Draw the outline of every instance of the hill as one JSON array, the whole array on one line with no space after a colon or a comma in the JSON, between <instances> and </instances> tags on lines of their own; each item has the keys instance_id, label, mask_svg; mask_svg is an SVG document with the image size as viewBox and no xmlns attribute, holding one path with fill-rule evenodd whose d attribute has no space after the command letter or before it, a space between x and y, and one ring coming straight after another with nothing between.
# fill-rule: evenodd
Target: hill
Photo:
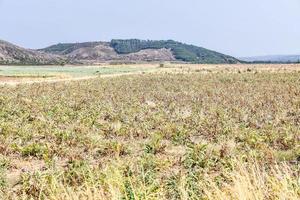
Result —
<instances>
[{"instance_id":1,"label":"hill","mask_svg":"<svg viewBox=\"0 0 300 200\"><path fill-rule=\"evenodd\" d=\"M158 41L150 40L145 40L132 39L128 40L113 40L110 42L95 42L73 43L61 43L47 47L47 48L35 50L23 48L5 41L0 40L0 64L17 65L45 65L78 64L95 64L103 62L114 62L114 61L127 63L136 62L156 62L169 61L193 63L214 64L230 64L237 63L240 61L230 56L229 56L213 51L207 49L170 40L162 40Z\"/></svg>"},{"instance_id":2,"label":"hill","mask_svg":"<svg viewBox=\"0 0 300 200\"><path fill-rule=\"evenodd\" d=\"M50 53L67 57L70 60L74 62L75 61L83 63L93 63L111 61L134 62L141 61L139 62L146 61L174 61L176 60L173 56L172 52L170 50L162 48L163 49L144 49L140 51L124 54L120 54L113 48L109 42L87 42L85 43L62 43L50 46L44 49L39 49L40 52Z\"/></svg>"},{"instance_id":3,"label":"hill","mask_svg":"<svg viewBox=\"0 0 300 200\"><path fill-rule=\"evenodd\" d=\"M170 40L160 40L162 41L146 40L131 39L129 40L113 40L110 42L98 42L76 43L57 44L40 50L42 52L66 56L69 59L84 62L95 62L116 60L121 61L180 61L194 63L237 63L240 61L230 56L229 56L213 51L207 49Z\"/></svg>"},{"instance_id":4,"label":"hill","mask_svg":"<svg viewBox=\"0 0 300 200\"><path fill-rule=\"evenodd\" d=\"M85 48L93 48L99 45L109 45L109 43L105 42L86 42L82 43L61 43L53 45L43 49L38 49L41 51L48 53L58 54L62 55L66 55L75 51L78 49Z\"/></svg>"},{"instance_id":5,"label":"hill","mask_svg":"<svg viewBox=\"0 0 300 200\"><path fill-rule=\"evenodd\" d=\"M35 64L41 65L62 64L66 62L66 59L60 56L36 51L34 50L27 49L17 46L5 41L1 40L0 41L0 64L4 64L11 65L11 64L18 65L37 65Z\"/></svg>"},{"instance_id":6,"label":"hill","mask_svg":"<svg viewBox=\"0 0 300 200\"><path fill-rule=\"evenodd\" d=\"M170 49L176 59L182 61L186 62L199 63L236 63L239 61L232 57L213 51L200 47L195 46L182 43L171 40L164 41L164 40L159 41L131 39L132 40L112 40L111 45L118 53L123 54L137 52L144 49L159 49L163 48Z\"/></svg>"},{"instance_id":7,"label":"hill","mask_svg":"<svg viewBox=\"0 0 300 200\"><path fill-rule=\"evenodd\" d=\"M281 63L291 63L300 62L300 55L270 55L268 56L247 57L243 57L239 59L248 62L264 62Z\"/></svg>"}]
</instances>

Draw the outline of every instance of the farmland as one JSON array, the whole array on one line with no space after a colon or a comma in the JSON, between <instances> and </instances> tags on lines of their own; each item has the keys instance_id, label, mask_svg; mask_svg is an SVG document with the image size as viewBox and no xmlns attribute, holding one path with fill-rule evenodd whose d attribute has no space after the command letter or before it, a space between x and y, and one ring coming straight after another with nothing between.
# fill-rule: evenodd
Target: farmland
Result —
<instances>
[{"instance_id":1,"label":"farmland","mask_svg":"<svg viewBox=\"0 0 300 200\"><path fill-rule=\"evenodd\" d=\"M87 80L30 84L2 85L0 97L0 187L2 199L210 199L300 199L300 65L294 65L162 65L158 65L122 66L57 68L45 67L2 67L1 75L7 77L34 76L59 79L59 77L94 77Z\"/></svg>"},{"instance_id":2,"label":"farmland","mask_svg":"<svg viewBox=\"0 0 300 200\"><path fill-rule=\"evenodd\" d=\"M74 77L91 76L95 76L103 74L127 73L131 72L142 71L146 71L152 68L151 67L135 66L124 66L120 65L114 66L112 65L108 66L54 66L0 66L0 75L5 76L28 76L26 75L35 76L64 76L68 77L72 76Z\"/></svg>"}]
</instances>

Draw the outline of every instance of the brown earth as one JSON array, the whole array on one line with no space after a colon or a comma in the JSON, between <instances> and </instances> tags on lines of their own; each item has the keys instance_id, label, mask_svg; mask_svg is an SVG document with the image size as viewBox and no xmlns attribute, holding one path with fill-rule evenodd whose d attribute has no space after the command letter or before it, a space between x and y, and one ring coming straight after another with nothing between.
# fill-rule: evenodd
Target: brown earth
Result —
<instances>
[{"instance_id":1,"label":"brown earth","mask_svg":"<svg viewBox=\"0 0 300 200\"><path fill-rule=\"evenodd\" d=\"M56 55L49 54L19 47L19 46L14 45L5 41L0 40L0 64L28 64L32 64L39 63L40 65L47 64L58 64L63 63L65 59L63 57Z\"/></svg>"},{"instance_id":2,"label":"brown earth","mask_svg":"<svg viewBox=\"0 0 300 200\"><path fill-rule=\"evenodd\" d=\"M139 51L139 52L127 54L118 54L113 48L108 45L110 44L108 44L103 43L96 46L85 47L79 48L71 52L72 53L65 54L66 57L72 60L76 60L85 63L105 62L108 61L133 61L131 62L138 61L174 61L176 60L171 50L167 49L148 49Z\"/></svg>"}]
</instances>

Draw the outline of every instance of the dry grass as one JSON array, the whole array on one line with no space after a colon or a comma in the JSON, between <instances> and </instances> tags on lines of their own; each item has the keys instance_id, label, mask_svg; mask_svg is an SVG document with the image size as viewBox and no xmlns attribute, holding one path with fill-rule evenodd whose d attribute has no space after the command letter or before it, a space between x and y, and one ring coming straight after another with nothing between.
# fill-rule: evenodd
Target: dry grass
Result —
<instances>
[{"instance_id":1,"label":"dry grass","mask_svg":"<svg viewBox=\"0 0 300 200\"><path fill-rule=\"evenodd\" d=\"M230 176L231 182L225 184L221 187L218 186L212 181L209 182L209 187L205 189L205 193L208 199L223 200L231 199L246 200L250 200L255 199L259 200L270 199L285 199L294 200L299 199L299 194L300 190L299 185L299 173L286 164L276 165L268 169L265 167L260 167L259 165L255 164L248 166L243 163L239 163L236 169L228 175Z\"/></svg>"},{"instance_id":2,"label":"dry grass","mask_svg":"<svg viewBox=\"0 0 300 200\"><path fill-rule=\"evenodd\" d=\"M0 137L1 141L0 182L3 199L250 199L299 199L300 195L299 165L300 149L300 81L298 72L271 73L267 72L246 70L240 73L218 72L199 73L192 71L181 74L148 74L87 80L79 82L24 85L13 87L2 87L0 98Z\"/></svg>"},{"instance_id":3,"label":"dry grass","mask_svg":"<svg viewBox=\"0 0 300 200\"><path fill-rule=\"evenodd\" d=\"M237 164L233 171L227 174L228 182L220 184L208 174L204 175L205 180L200 180L198 189L203 191L203 197L198 196L189 192L189 179L183 174L177 184L178 190L177 199L190 199L192 195L196 199L218 200L225 200L229 199L242 200L256 200L275 199L298 200L300 196L299 180L299 174L287 164L275 165L271 167L260 167L257 163L251 164L246 164L240 161L235 164ZM121 174L124 173L116 168L104 171L108 176L104 181L105 187L100 187L94 183L84 183L78 187L72 187L57 181L57 179L53 179L49 185L48 179L39 183L39 192L34 199L44 199L46 193L47 199L56 200L92 200L115 199L163 199L168 192L163 188L158 189L155 193L149 193L149 186L143 185L137 187L129 180L130 194L124 185L124 181L128 178ZM2 198L19 199L28 199L28 193L16 194L12 193L6 194L2 193ZM128 194L126 197L123 193ZM142 192L143 196L139 196Z\"/></svg>"}]
</instances>

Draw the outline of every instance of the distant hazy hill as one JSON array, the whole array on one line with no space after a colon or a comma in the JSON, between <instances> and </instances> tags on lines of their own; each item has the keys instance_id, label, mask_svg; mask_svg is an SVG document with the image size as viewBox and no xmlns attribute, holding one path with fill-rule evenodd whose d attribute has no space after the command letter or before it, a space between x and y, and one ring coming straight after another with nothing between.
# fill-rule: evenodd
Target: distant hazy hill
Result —
<instances>
[{"instance_id":1,"label":"distant hazy hill","mask_svg":"<svg viewBox=\"0 0 300 200\"><path fill-rule=\"evenodd\" d=\"M0 64L22 64L26 65L37 64L43 65L50 64L60 64L65 62L65 59L59 56L40 52L33 50L25 49L12 44L5 41L0 40Z\"/></svg>"},{"instance_id":2,"label":"distant hazy hill","mask_svg":"<svg viewBox=\"0 0 300 200\"><path fill-rule=\"evenodd\" d=\"M283 63L296 62L300 62L300 55L272 55L268 56L264 56L250 57L246 57L238 58L241 60L249 62L274 62Z\"/></svg>"},{"instance_id":3,"label":"distant hazy hill","mask_svg":"<svg viewBox=\"0 0 300 200\"><path fill-rule=\"evenodd\" d=\"M240 61L232 57L213 51L207 49L170 40L164 41L141 40L135 39L129 40L113 40L110 42L98 42L57 44L40 50L39 51L60 55L64 55L71 60L89 61L96 62L114 60L137 61L180 61L196 63L236 63Z\"/></svg>"}]
</instances>

